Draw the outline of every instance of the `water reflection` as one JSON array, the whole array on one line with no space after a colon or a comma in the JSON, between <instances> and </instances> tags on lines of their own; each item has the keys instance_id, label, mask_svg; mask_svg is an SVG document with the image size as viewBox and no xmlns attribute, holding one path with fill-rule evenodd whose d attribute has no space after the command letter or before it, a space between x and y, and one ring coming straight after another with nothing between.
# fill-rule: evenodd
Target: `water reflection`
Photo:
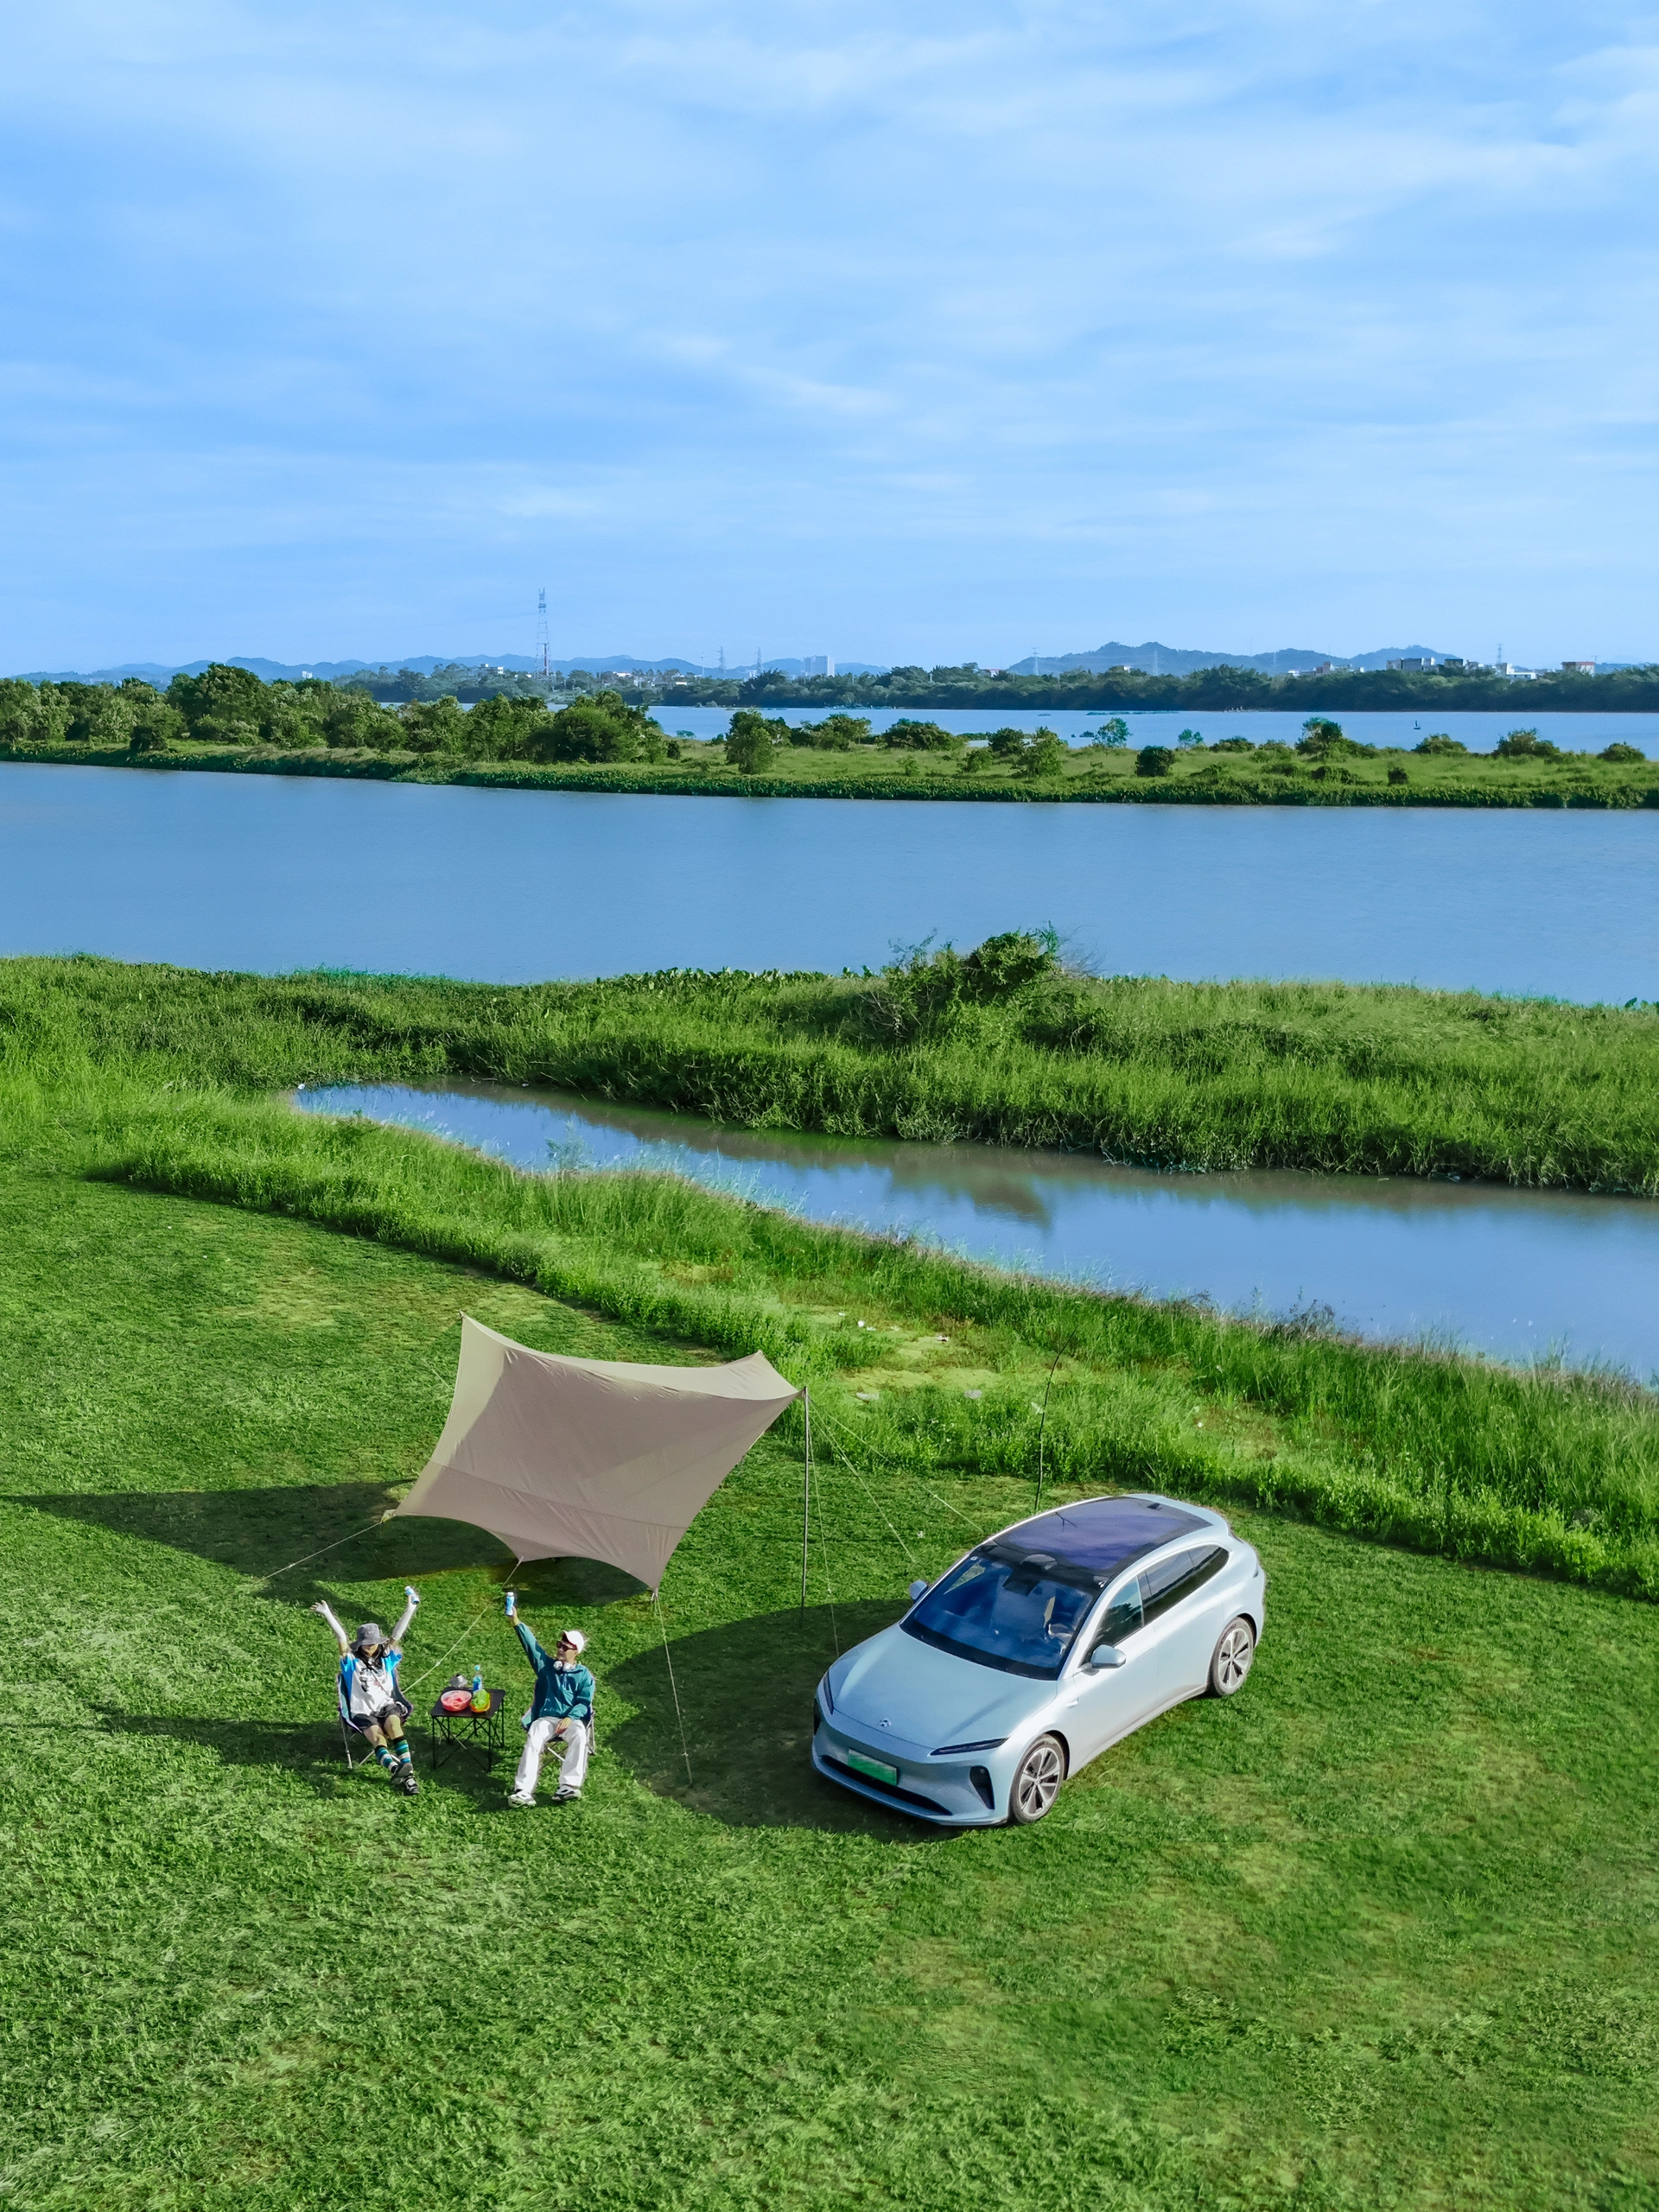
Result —
<instances>
[{"instance_id":1,"label":"water reflection","mask_svg":"<svg viewBox=\"0 0 1659 2212\"><path fill-rule=\"evenodd\" d=\"M1228 1310L1282 1313L1315 1302L1329 1305L1344 1322L1377 1338L1451 1340L1510 1359L1560 1354L1574 1363L1611 1363L1647 1378L1659 1364L1659 1206L1642 1201L1511 1190L1494 1185L1260 1173L1186 1177L1114 1166L1090 1155L889 1141L855 1141L722 1128L645 1109L596 1104L558 1093L482 1085L337 1087L300 1094L304 1109L403 1122L492 1152L533 1171L562 1166L663 1168L818 1219L921 1236L995 1264L1162 1296L1205 1296Z\"/></svg>"}]
</instances>

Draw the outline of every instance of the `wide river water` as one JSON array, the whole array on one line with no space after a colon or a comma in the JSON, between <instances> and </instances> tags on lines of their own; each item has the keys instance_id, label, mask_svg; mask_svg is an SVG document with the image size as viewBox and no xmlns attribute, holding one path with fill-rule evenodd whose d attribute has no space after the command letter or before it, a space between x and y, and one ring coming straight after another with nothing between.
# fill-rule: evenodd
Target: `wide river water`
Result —
<instances>
[{"instance_id":1,"label":"wide river water","mask_svg":"<svg viewBox=\"0 0 1659 2212\"><path fill-rule=\"evenodd\" d=\"M390 1085L318 1089L298 1094L304 1109L405 1123L498 1154L532 1171L567 1166L666 1169L822 1220L919 1236L976 1258L1093 1284L1173 1295L1203 1294L1227 1309L1283 1314L1319 1301L1344 1323L1375 1338L1448 1341L1520 1362L1560 1354L1571 1364L1613 1363L1646 1380L1659 1365L1659 1206L1643 1201L1513 1191L1491 1185L1266 1173L1177 1177L1113 1166L1091 1156L982 1147L844 1141L722 1128L664 1113L589 1103L557 1093L480 1084L435 1089Z\"/></svg>"},{"instance_id":2,"label":"wide river water","mask_svg":"<svg viewBox=\"0 0 1659 2212\"><path fill-rule=\"evenodd\" d=\"M1192 977L1325 977L1618 1001L1659 999L1659 813L1190 808L673 798L391 785L339 779L0 765L0 953L86 951L204 968L282 971L319 965L517 982L670 967L839 968L882 963L893 945L936 935L968 948L997 930L1052 923L1102 972Z\"/></svg>"}]
</instances>

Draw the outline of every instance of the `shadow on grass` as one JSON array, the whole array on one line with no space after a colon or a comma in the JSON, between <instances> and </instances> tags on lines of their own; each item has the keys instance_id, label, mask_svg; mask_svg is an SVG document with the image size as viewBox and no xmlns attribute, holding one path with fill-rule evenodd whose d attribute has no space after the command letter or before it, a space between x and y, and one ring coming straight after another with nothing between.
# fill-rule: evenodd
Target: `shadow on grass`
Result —
<instances>
[{"instance_id":1,"label":"shadow on grass","mask_svg":"<svg viewBox=\"0 0 1659 2212\"><path fill-rule=\"evenodd\" d=\"M825 1607L774 1612L677 1637L672 1643L673 1671L690 1756L690 1780L661 1643L606 1671L600 1700L601 1746L645 1786L736 1827L806 1827L823 1833L865 1834L894 1843L920 1845L947 1840L952 1834L864 1800L818 1776L810 1762L812 1700L818 1680L836 1653L888 1626L901 1609L886 1601L839 1605L833 1619ZM637 1709L632 1718L607 1728L603 1700L606 1688L616 1689Z\"/></svg>"},{"instance_id":2,"label":"shadow on grass","mask_svg":"<svg viewBox=\"0 0 1659 2212\"><path fill-rule=\"evenodd\" d=\"M391 1795L391 1786L367 1745L354 1745L355 1769L348 1771L337 1721L247 1721L137 1714L102 1708L100 1718L109 1732L154 1741L170 1741L208 1749L226 1765L287 1773L324 1796L345 1787L377 1787ZM423 1789L453 1789L480 1803L499 1807L508 1789L516 1745L489 1770L480 1754L464 1745L453 1747L437 1770L432 1766L429 1740L423 1717L408 1724L416 1774Z\"/></svg>"},{"instance_id":3,"label":"shadow on grass","mask_svg":"<svg viewBox=\"0 0 1659 2212\"><path fill-rule=\"evenodd\" d=\"M394 1581L465 1568L499 1567L512 1561L509 1550L485 1531L459 1522L416 1518L365 1528L397 1503L396 1495L379 1484L275 1486L223 1491L32 1495L6 1498L4 1503L50 1513L120 1535L169 1546L251 1578L274 1577L257 1594L283 1603L309 1603L327 1587L329 1577ZM323 1557L282 1574L290 1561L332 1546ZM639 1587L623 1577L629 1595Z\"/></svg>"}]
</instances>

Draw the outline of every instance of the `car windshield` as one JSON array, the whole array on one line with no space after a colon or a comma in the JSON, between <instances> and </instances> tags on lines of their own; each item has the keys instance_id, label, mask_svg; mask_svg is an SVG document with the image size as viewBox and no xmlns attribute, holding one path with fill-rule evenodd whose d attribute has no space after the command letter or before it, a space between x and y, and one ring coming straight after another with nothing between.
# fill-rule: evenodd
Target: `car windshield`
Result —
<instances>
[{"instance_id":1,"label":"car windshield","mask_svg":"<svg viewBox=\"0 0 1659 2212\"><path fill-rule=\"evenodd\" d=\"M1023 1675L1056 1678L1072 1641L1100 1592L1096 1577L1048 1554L992 1545L973 1554L931 1589L902 1624L906 1632L928 1643L982 1664Z\"/></svg>"}]
</instances>

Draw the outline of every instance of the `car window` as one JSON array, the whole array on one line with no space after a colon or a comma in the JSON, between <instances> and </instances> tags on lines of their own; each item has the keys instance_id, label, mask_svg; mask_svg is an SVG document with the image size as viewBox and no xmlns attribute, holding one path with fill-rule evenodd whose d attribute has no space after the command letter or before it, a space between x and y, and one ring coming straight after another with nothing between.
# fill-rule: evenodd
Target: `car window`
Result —
<instances>
[{"instance_id":1,"label":"car window","mask_svg":"<svg viewBox=\"0 0 1659 2212\"><path fill-rule=\"evenodd\" d=\"M1057 1677L1074 1637L1097 1598L1097 1586L1091 1578L1070 1579L1061 1564L1043 1555L1009 1558L988 1552L973 1554L931 1590L902 1624L905 1633L966 1658L1009 1672L1043 1678Z\"/></svg>"},{"instance_id":2,"label":"car window","mask_svg":"<svg viewBox=\"0 0 1659 2212\"><path fill-rule=\"evenodd\" d=\"M1145 1618L1148 1621L1158 1618L1209 1580L1225 1565L1228 1554L1224 1547L1203 1547L1187 1550L1153 1564L1139 1578Z\"/></svg>"},{"instance_id":3,"label":"car window","mask_svg":"<svg viewBox=\"0 0 1659 2212\"><path fill-rule=\"evenodd\" d=\"M1139 1630L1144 1623L1140 1578L1131 1578L1105 1610L1094 1630L1094 1642L1117 1645Z\"/></svg>"}]
</instances>

